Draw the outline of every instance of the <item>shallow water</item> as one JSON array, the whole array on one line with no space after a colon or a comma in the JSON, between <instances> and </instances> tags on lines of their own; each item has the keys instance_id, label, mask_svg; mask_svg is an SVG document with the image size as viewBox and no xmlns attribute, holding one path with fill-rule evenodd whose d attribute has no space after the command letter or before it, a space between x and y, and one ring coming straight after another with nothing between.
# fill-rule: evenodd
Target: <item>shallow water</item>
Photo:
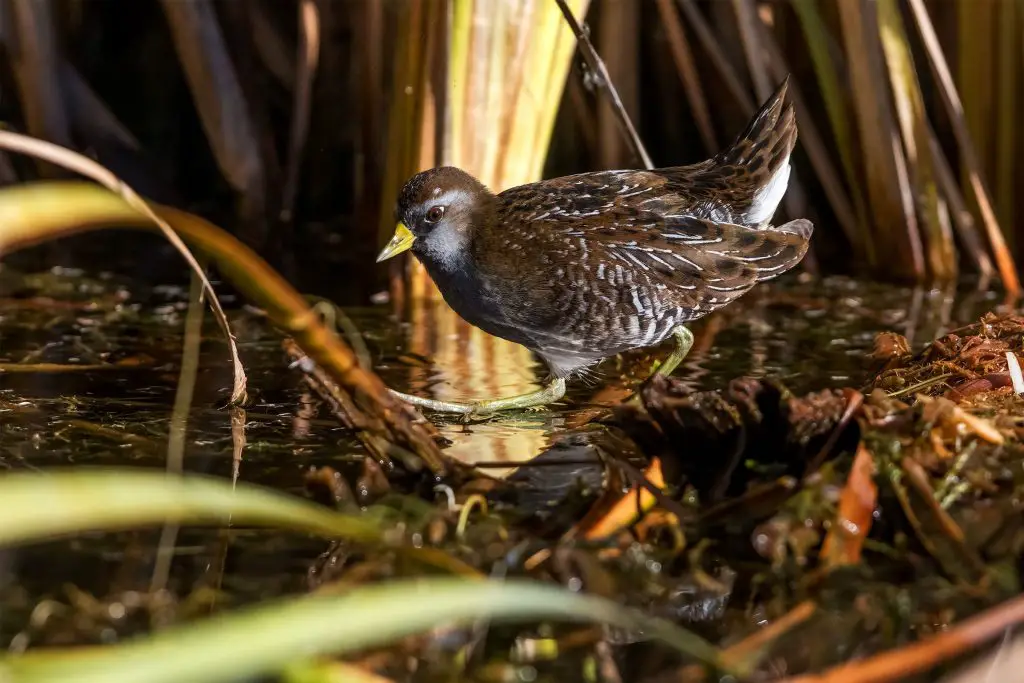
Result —
<instances>
[{"instance_id":1,"label":"shallow water","mask_svg":"<svg viewBox=\"0 0 1024 683\"><path fill-rule=\"evenodd\" d=\"M177 288L142 288L123 280L59 270L28 279L0 270L0 465L10 471L86 464L163 468L181 346L186 292ZM796 392L862 384L869 370L865 357L877 332L896 329L918 346L996 306L997 294L972 291L969 285L941 290L908 289L835 278L819 282L792 277L759 289L724 312L694 325L698 349L677 372L697 389L713 389L740 375L775 376ZM232 318L255 402L246 412L246 443L240 464L234 465L230 413L222 408L231 379L227 353L212 322L206 326L196 392L188 422L185 469L230 477L235 465L240 479L295 493L304 491L303 474L312 466L342 467L362 461L362 448L324 412L308 416L299 374L289 369L277 335L257 313L236 305ZM0 641L19 649L31 644L107 640L147 627L143 621L123 617L110 604L128 605L150 587L160 529L92 535L0 552ZM217 605L237 604L306 589L306 570L327 545L322 541L266 532L185 529L178 535L162 611L146 610L170 619L210 607L176 605L173 596L195 595L198 588L218 589ZM435 331L433 362L410 353L423 327L398 321L386 305L347 311L365 342L375 368L391 386L423 395L441 393L448 398L484 398L471 390L510 393L543 380L543 369L520 353L482 353L476 337L455 331ZM594 404L612 404L640 381L665 348L606 361L590 379L572 385L566 400L545 410L507 415L469 426L435 415L454 453L503 474L542 450L552 435L593 415ZM67 603L69 583L101 601L91 613L80 595L75 610L43 620L37 607L45 598ZM124 363L118 369L17 372L9 364L29 362L65 365ZM27 629L33 609L40 627ZM470 390L457 378L472 376Z\"/></svg>"}]
</instances>

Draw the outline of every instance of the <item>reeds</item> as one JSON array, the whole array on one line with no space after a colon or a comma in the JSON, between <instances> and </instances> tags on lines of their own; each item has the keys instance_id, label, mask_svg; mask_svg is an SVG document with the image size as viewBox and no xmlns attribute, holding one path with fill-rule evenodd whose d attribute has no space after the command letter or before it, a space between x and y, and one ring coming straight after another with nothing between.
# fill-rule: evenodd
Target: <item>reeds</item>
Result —
<instances>
[{"instance_id":1,"label":"reeds","mask_svg":"<svg viewBox=\"0 0 1024 683\"><path fill-rule=\"evenodd\" d=\"M341 209L350 212L346 226L368 258L391 225L390 207L399 186L413 171L443 162L466 167L496 190L541 177L545 168L574 171L619 164L637 164L602 98L577 85L563 98L576 47L552 0L362 0L343 7L323 0L253 1L241 7L152 1L136 10L133 37L158 56L132 72L153 74L137 92L96 91L96 63L115 78L124 65L106 3L83 3L62 14L58 0L16 1L5 14L4 59L20 97L3 114L14 126L55 143L95 151L106 164L165 148L144 129L173 130L190 117L209 145L185 153L223 185L187 199L206 203L232 191L242 239L261 249L278 238L267 226ZM1024 221L1014 202L1021 191L1024 106L1023 10L1017 2L989 0L669 0L637 4L611 0L570 3L579 20L594 19L594 38L642 137L660 165L698 161L727 142L774 82L789 72L801 128L801 151L784 211L806 213L825 228L816 232L814 248L825 270L843 269L913 280L949 279L961 272L996 273L1013 292ZM587 122L575 145L547 155L556 120ZM58 173L53 167L26 169L1 158L0 182ZM157 162L180 181L193 172L171 157ZM100 57L80 64L78 45L94 45ZM185 86L155 90L175 71ZM134 131L120 116L129 102L136 111ZM412 281L410 293L430 288Z\"/></svg>"},{"instance_id":2,"label":"reeds","mask_svg":"<svg viewBox=\"0 0 1024 683\"><path fill-rule=\"evenodd\" d=\"M860 215L860 227L866 238L861 245L853 244L858 257L879 272L916 279L950 279L959 272L954 227L968 262L985 275L990 269L990 255L1000 263L1000 273L1008 290L1017 291L1015 268L1001 240L997 225L989 229L987 250L975 230L976 220L963 214L962 188L950 179L948 155L957 154L970 166L970 140L956 136L957 146L942 146L935 139L937 112L935 98L925 98L938 86L949 96L951 84L930 75L943 71L946 55L929 44L930 19L923 5L908 15L918 34L913 36L904 18L910 6L898 0L856 0L836 3L792 0L819 85L820 99L826 112L853 205L868 208L868 216ZM950 125L955 129L964 125L963 114L950 109ZM842 52L834 48L837 34L843 36ZM980 210L976 218L987 225L986 211ZM970 186L984 194L980 180ZM971 63L965 51L962 63Z\"/></svg>"},{"instance_id":3,"label":"reeds","mask_svg":"<svg viewBox=\"0 0 1024 683\"><path fill-rule=\"evenodd\" d=\"M788 212L805 211L826 228L815 234L816 247L830 266L919 281L952 279L966 269L988 277L995 269L1011 295L1019 290L1013 251L1014 235L1023 228L1013 207L1024 146L1016 129L1022 117L1019 93L1023 84L1020 53L1022 25L1018 4L998 2L925 2L921 0L736 0L727 4L695 0L658 0L641 21L647 60L671 59L678 71L682 92L651 83L639 94L642 108L654 107L684 93L703 152L714 152L725 121L734 120L737 112L748 116L771 83L791 72L806 160L797 157L797 172L784 208ZM696 140L685 156L662 154L660 165L699 159ZM651 127L640 131L648 143L667 131ZM614 4L600 0L593 4L599 15Z\"/></svg>"}]
</instances>

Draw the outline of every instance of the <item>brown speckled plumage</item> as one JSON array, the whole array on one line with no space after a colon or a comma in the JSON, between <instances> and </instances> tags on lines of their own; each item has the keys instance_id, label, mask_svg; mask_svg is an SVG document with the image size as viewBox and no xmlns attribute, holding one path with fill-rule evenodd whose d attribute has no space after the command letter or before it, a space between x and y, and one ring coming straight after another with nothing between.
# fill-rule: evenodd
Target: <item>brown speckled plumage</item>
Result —
<instances>
[{"instance_id":1,"label":"brown speckled plumage","mask_svg":"<svg viewBox=\"0 0 1024 683\"><path fill-rule=\"evenodd\" d=\"M468 321L490 333L527 346L544 359L556 376L562 377L613 354L662 342L677 328L733 301L756 284L791 269L805 254L812 231L811 222L800 219L775 228L769 224L788 182L789 158L798 135L792 105L785 106L785 81L729 149L699 164L646 171L626 170L585 173L515 187L494 195L465 172L446 166L415 175L402 190L396 213L417 238L412 246L452 308Z\"/></svg>"}]
</instances>

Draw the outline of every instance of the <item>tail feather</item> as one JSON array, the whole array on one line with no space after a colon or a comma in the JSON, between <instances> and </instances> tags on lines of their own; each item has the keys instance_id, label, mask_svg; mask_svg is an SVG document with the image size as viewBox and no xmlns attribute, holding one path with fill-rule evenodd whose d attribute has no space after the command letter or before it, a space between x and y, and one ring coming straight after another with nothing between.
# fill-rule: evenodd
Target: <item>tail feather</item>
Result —
<instances>
[{"instance_id":1,"label":"tail feather","mask_svg":"<svg viewBox=\"0 0 1024 683\"><path fill-rule=\"evenodd\" d=\"M728 149L716 156L715 161L717 165L732 167L734 177L741 180L749 190L746 206L738 207L743 215L743 222L750 225L759 225L771 219L787 188L790 171L789 159L797 138L797 127L793 105L785 102L789 80L787 76Z\"/></svg>"}]
</instances>

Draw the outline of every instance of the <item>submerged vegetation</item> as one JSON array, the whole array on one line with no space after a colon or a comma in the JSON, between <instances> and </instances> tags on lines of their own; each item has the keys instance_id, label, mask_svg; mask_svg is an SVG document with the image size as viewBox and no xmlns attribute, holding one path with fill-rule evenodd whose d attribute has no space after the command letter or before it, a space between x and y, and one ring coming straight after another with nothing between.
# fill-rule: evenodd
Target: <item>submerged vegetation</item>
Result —
<instances>
[{"instance_id":1,"label":"submerged vegetation","mask_svg":"<svg viewBox=\"0 0 1024 683\"><path fill-rule=\"evenodd\" d=\"M11 681L344 681L816 681L977 680L962 664L987 651L986 676L1005 681L1009 635L1024 619L1024 421L1024 319L1014 307L1022 218L1014 206L1024 154L1020 4L990 0L654 0L455 0L234 2L15 0L3 6L6 77L19 96L0 103L0 463L2 565L0 678ZM657 360L639 352L605 363L600 384L572 387L566 405L473 422L425 417L392 397L388 385L448 398L528 391L537 383L527 351L471 328L449 311L421 269L405 262L384 275L367 270L392 221L393 197L408 174L441 163L459 164L496 190L564 171L689 162L712 154L786 73L798 108L801 149L783 211L819 224L806 274L765 288L696 324L692 359L672 377L638 382ZM821 276L840 269L941 286L909 289ZM169 256L151 239L107 231L141 227L176 242ZM573 18L585 19L594 51L577 52Z\"/></svg>"}]
</instances>

